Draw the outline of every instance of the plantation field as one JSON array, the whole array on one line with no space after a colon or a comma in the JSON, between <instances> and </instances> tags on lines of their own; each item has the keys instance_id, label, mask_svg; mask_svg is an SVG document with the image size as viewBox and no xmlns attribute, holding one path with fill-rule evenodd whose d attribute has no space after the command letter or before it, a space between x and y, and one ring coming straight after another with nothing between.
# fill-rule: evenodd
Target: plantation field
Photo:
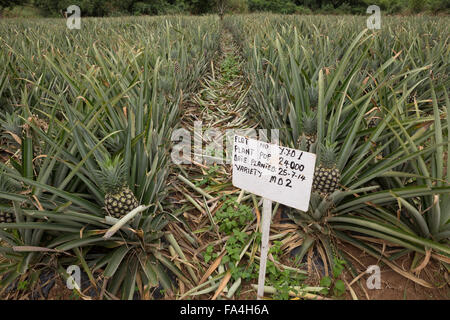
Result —
<instances>
[{"instance_id":1,"label":"plantation field","mask_svg":"<svg viewBox=\"0 0 450 320\"><path fill-rule=\"evenodd\" d=\"M101 18L81 18L81 30L68 30L65 19L0 19L0 298L6 299L255 299L260 259L262 198L232 186L231 164L225 160L230 151L209 153L213 142L226 145L225 130L238 130L251 136L252 129L279 129L279 145L317 154L309 211L305 212L274 203L264 296L269 299L449 299L450 242L449 99L450 81L449 17L445 16L382 17L381 30L367 30L365 16L316 16L253 14L249 15L226 15L222 21L215 15ZM371 263L381 267L381 291L368 289L366 269ZM81 288L61 289L70 275L67 268L75 268L82 273ZM179 151L180 132L188 136L188 161L176 161L175 153ZM206 131L213 129L220 133L214 142Z\"/></svg>"}]
</instances>

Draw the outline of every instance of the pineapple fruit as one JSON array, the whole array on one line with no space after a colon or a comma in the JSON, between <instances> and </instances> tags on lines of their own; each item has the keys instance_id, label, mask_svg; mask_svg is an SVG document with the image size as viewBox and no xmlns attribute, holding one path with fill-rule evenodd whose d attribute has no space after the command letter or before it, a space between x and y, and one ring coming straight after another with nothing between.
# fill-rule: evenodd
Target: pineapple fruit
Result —
<instances>
[{"instance_id":1,"label":"pineapple fruit","mask_svg":"<svg viewBox=\"0 0 450 320\"><path fill-rule=\"evenodd\" d=\"M104 203L105 207L104 207L108 214L119 219L137 207L140 204L134 194L125 181L125 168L123 164L121 164L119 158L115 158L114 160L108 160L102 164L101 169L98 173L102 188L105 193Z\"/></svg>"},{"instance_id":2,"label":"pineapple fruit","mask_svg":"<svg viewBox=\"0 0 450 320\"><path fill-rule=\"evenodd\" d=\"M126 186L124 186L119 189L114 190L114 189L105 195L105 208L109 214L117 218L121 218L139 205L138 201L131 190Z\"/></svg>"},{"instance_id":3,"label":"pineapple fruit","mask_svg":"<svg viewBox=\"0 0 450 320\"><path fill-rule=\"evenodd\" d=\"M314 191L324 196L331 194L338 189L338 185L340 180L340 171L336 166L335 155L335 151L333 146L327 145L323 150L321 156L320 162L315 170L313 182L313 191Z\"/></svg>"},{"instance_id":4,"label":"pineapple fruit","mask_svg":"<svg viewBox=\"0 0 450 320\"><path fill-rule=\"evenodd\" d=\"M5 212L0 210L0 223L14 223L16 220L15 215L13 213L9 212Z\"/></svg>"},{"instance_id":5,"label":"pineapple fruit","mask_svg":"<svg viewBox=\"0 0 450 320\"><path fill-rule=\"evenodd\" d=\"M175 73L179 73L180 71L180 66L177 60L176 62L175 60L174 65L174 69Z\"/></svg>"}]
</instances>

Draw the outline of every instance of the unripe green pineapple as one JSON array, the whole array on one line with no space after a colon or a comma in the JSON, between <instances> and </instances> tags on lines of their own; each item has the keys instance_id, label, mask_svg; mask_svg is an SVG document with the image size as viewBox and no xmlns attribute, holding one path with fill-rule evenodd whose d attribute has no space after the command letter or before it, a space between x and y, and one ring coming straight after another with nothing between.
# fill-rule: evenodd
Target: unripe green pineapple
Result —
<instances>
[{"instance_id":1,"label":"unripe green pineapple","mask_svg":"<svg viewBox=\"0 0 450 320\"><path fill-rule=\"evenodd\" d=\"M105 195L105 208L109 214L117 218L120 218L138 206L139 204L136 198L131 190L127 186L123 186L122 188L110 192Z\"/></svg>"},{"instance_id":2,"label":"unripe green pineapple","mask_svg":"<svg viewBox=\"0 0 450 320\"><path fill-rule=\"evenodd\" d=\"M313 184L313 191L317 192L325 196L330 194L337 190L340 179L340 172L336 165L335 152L333 146L328 146L323 149L319 165L316 167L314 175Z\"/></svg>"},{"instance_id":3,"label":"unripe green pineapple","mask_svg":"<svg viewBox=\"0 0 450 320\"><path fill-rule=\"evenodd\" d=\"M124 216L140 204L134 194L125 181L125 169L124 165L120 161L118 157L113 160L108 160L102 164L102 168L98 173L100 183L105 193L104 203L107 213L118 219Z\"/></svg>"},{"instance_id":4,"label":"unripe green pineapple","mask_svg":"<svg viewBox=\"0 0 450 320\"><path fill-rule=\"evenodd\" d=\"M175 61L174 64L174 69L175 73L179 73L180 71L180 67L178 61Z\"/></svg>"}]
</instances>

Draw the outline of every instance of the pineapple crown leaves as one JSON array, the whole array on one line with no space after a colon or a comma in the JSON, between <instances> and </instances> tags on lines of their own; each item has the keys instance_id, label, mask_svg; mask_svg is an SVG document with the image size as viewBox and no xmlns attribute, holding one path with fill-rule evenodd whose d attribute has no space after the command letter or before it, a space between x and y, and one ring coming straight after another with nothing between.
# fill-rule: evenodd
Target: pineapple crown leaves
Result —
<instances>
[{"instance_id":1,"label":"pineapple crown leaves","mask_svg":"<svg viewBox=\"0 0 450 320\"><path fill-rule=\"evenodd\" d=\"M20 117L16 116L18 115L14 113L9 114L9 113L4 114L4 119L0 119L0 131L3 138L10 139L11 137L11 133L19 137L20 137L22 133L21 122Z\"/></svg>"},{"instance_id":2,"label":"pineapple crown leaves","mask_svg":"<svg viewBox=\"0 0 450 320\"><path fill-rule=\"evenodd\" d=\"M303 119L303 131L305 135L315 135L317 130L317 120L315 116L313 115L305 115Z\"/></svg>"},{"instance_id":3,"label":"pineapple crown leaves","mask_svg":"<svg viewBox=\"0 0 450 320\"><path fill-rule=\"evenodd\" d=\"M126 185L126 168L123 162L120 157L116 157L110 160L110 158L100 163L99 164L100 170L95 170L95 175L99 185L105 193L113 192L119 190Z\"/></svg>"},{"instance_id":4,"label":"pineapple crown leaves","mask_svg":"<svg viewBox=\"0 0 450 320\"><path fill-rule=\"evenodd\" d=\"M177 51L173 50L170 52L170 59L173 60L178 60L179 58L178 59L179 53Z\"/></svg>"},{"instance_id":5,"label":"pineapple crown leaves","mask_svg":"<svg viewBox=\"0 0 450 320\"><path fill-rule=\"evenodd\" d=\"M303 115L302 122L302 129L301 127L302 134L300 134L298 141L299 147L303 150L313 152L311 148L315 149L315 145L317 133L317 120L316 116L311 114L311 112L307 112Z\"/></svg>"},{"instance_id":6,"label":"pineapple crown leaves","mask_svg":"<svg viewBox=\"0 0 450 320\"><path fill-rule=\"evenodd\" d=\"M308 151L307 145L307 141L306 139L302 134L299 138L297 144L299 145L297 146L300 150L304 151Z\"/></svg>"},{"instance_id":7,"label":"pineapple crown leaves","mask_svg":"<svg viewBox=\"0 0 450 320\"><path fill-rule=\"evenodd\" d=\"M11 192L16 191L16 190L15 186L11 183L9 178L8 178L3 174L4 172L4 170L0 170L0 192Z\"/></svg>"},{"instance_id":8,"label":"pineapple crown leaves","mask_svg":"<svg viewBox=\"0 0 450 320\"><path fill-rule=\"evenodd\" d=\"M320 156L321 162L325 167L330 168L334 167L336 164L337 160L336 156L337 156L336 152L337 146L337 142L331 143L328 139L327 141L326 139L325 144L320 145Z\"/></svg>"},{"instance_id":9,"label":"pineapple crown leaves","mask_svg":"<svg viewBox=\"0 0 450 320\"><path fill-rule=\"evenodd\" d=\"M107 151L108 150L110 153L115 154L113 153L118 153L121 148L123 148L123 145L120 140L117 136L113 136L106 140L105 139L104 145Z\"/></svg>"},{"instance_id":10,"label":"pineapple crown leaves","mask_svg":"<svg viewBox=\"0 0 450 320\"><path fill-rule=\"evenodd\" d=\"M314 108L317 107L318 101L318 93L316 88L310 87L308 90L309 96L310 108Z\"/></svg>"},{"instance_id":11,"label":"pineapple crown leaves","mask_svg":"<svg viewBox=\"0 0 450 320\"><path fill-rule=\"evenodd\" d=\"M0 192L9 193L16 192L18 189L11 181L4 173L5 170L1 169L0 172ZM5 203L8 201L1 197L0 198L0 203Z\"/></svg>"}]
</instances>

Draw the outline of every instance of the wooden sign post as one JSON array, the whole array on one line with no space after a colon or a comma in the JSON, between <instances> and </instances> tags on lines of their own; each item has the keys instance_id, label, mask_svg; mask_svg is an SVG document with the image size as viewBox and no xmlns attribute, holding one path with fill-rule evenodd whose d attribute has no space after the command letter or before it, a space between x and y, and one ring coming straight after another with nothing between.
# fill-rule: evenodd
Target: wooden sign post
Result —
<instances>
[{"instance_id":1,"label":"wooden sign post","mask_svg":"<svg viewBox=\"0 0 450 320\"><path fill-rule=\"evenodd\" d=\"M269 238L271 221L272 209L272 201L264 198L263 201L263 210L261 226L262 226L261 230L262 234L261 245L260 268L259 273L257 293L257 299L261 300L264 295L265 276L266 272L267 259L269 248Z\"/></svg>"},{"instance_id":2,"label":"wooden sign post","mask_svg":"<svg viewBox=\"0 0 450 320\"><path fill-rule=\"evenodd\" d=\"M308 210L313 178L316 155L306 152L260 141L241 136L235 135L234 138L232 162L233 172L233 185L237 187L257 195L263 197L263 211L261 225L262 238L259 277L257 294L259 300L264 296L264 287L267 259L269 248L269 238L272 210L272 200L280 203L306 212Z\"/></svg>"}]
</instances>

